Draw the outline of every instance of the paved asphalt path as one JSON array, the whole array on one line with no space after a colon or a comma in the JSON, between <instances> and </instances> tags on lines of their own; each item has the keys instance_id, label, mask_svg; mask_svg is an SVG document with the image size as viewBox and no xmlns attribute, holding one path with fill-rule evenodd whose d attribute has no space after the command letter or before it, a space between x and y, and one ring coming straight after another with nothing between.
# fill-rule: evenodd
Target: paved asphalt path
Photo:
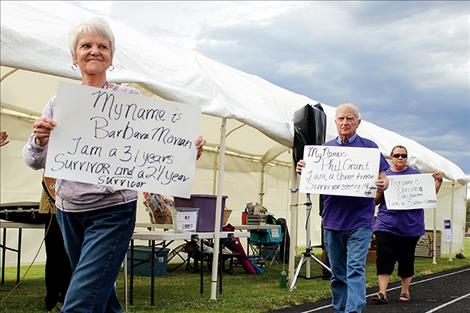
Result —
<instances>
[{"instance_id":1,"label":"paved asphalt path","mask_svg":"<svg viewBox=\"0 0 470 313\"><path fill-rule=\"evenodd\" d=\"M411 303L399 303L400 286L399 282L390 284L387 293L389 303L385 305L378 305L371 303L370 296L378 291L377 287L367 289L367 304L365 309L365 313L393 313L397 312L416 313L431 313L435 312L444 313L470 313L470 266L460 268L437 273L431 275L423 276L414 279L410 288L412 301ZM270 313L330 313L334 312L331 306L331 298L315 302L280 310L273 311Z\"/></svg>"}]
</instances>

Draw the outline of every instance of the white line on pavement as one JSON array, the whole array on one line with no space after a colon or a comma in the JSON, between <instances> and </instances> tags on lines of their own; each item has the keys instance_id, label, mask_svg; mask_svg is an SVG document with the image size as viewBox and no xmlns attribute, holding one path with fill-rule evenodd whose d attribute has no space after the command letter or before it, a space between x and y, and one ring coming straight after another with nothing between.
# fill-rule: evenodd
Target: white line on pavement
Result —
<instances>
[{"instance_id":1,"label":"white line on pavement","mask_svg":"<svg viewBox=\"0 0 470 313\"><path fill-rule=\"evenodd\" d=\"M429 281L435 280L436 279L445 277L457 274L468 271L470 271L470 267L466 269L462 270L445 274L437 276L432 277L427 279L420 280L420 281L413 282L409 285L414 285L423 283ZM321 310L327 308L332 307L331 303L330 305L327 305L313 309L305 311L299 312L300 313L309 313ZM390 288L386 290L389 291L401 288L401 286ZM373 294L366 295L366 298L371 296L376 293L371 293ZM466 295L461 297L462 298L469 296L469 294ZM430 313L435 311L429 311L425 313ZM454 302L456 301L451 301Z\"/></svg>"}]
</instances>

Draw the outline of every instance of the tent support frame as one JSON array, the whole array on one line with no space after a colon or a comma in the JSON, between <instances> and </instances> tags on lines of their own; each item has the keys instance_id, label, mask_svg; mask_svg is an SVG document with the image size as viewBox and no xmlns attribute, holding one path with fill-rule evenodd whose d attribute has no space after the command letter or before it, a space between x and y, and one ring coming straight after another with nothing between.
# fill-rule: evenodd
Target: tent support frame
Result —
<instances>
[{"instance_id":1,"label":"tent support frame","mask_svg":"<svg viewBox=\"0 0 470 313\"><path fill-rule=\"evenodd\" d=\"M221 209L222 201L223 188L224 170L225 155L226 133L226 118L222 119L220 134L220 140L219 167L217 185L217 190L216 209L215 213L214 234L214 244L212 266L211 291L211 295L210 300L217 300L217 291L219 258L220 238L220 234L222 207Z\"/></svg>"}]
</instances>

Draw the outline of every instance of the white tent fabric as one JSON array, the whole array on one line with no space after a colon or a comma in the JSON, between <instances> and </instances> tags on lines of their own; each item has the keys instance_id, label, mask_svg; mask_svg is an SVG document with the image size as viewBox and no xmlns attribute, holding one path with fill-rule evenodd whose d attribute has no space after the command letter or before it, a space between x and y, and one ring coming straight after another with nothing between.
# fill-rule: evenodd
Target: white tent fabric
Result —
<instances>
[{"instance_id":1,"label":"white tent fabric","mask_svg":"<svg viewBox=\"0 0 470 313\"><path fill-rule=\"evenodd\" d=\"M215 117L228 118L228 132L244 124L248 124L227 136L227 158L232 162L226 162L224 184L224 190L240 213L246 203L264 198L258 194L264 194L267 207L276 207L277 217L288 217L290 177L288 165L292 158L289 153L282 153L292 146L294 133L293 120L294 112L309 103L315 105L316 101L274 85L256 76L245 73L207 58L194 51L189 51L167 46L149 36L136 32L120 22L110 20L116 39L115 70L109 73L108 78L115 83L132 83L151 94L171 100L200 106L205 115L201 132L215 150L219 142L218 121ZM22 158L18 153L31 129L30 124L12 115L25 114L39 115L49 97L55 93L58 80L79 79L79 73L71 71L71 59L68 47L68 30L72 24L80 21L92 14L64 2L42 3L38 6L33 2L11 2L1 1L2 128L15 128L15 134L10 134L14 140L9 146L2 150L2 202L18 201L17 197L23 193L21 200L28 201L39 193L40 186L28 191L20 188L25 181L30 182L34 174L24 168L18 176L18 170L5 166L5 162L19 164ZM367 122L363 120L358 133L375 141L384 155L388 153L395 144L407 145L412 158L408 161L421 172L442 171L448 181L455 182L457 189L464 192L456 191L458 217L465 209L465 186L470 180L455 164L410 139ZM215 193L215 153L208 152L199 163L194 192L208 193L208 189ZM323 104L327 117L327 139L335 138L336 134L334 123L334 107ZM16 181L19 189L14 191L3 183L8 180ZM451 211L447 203L442 210L444 215ZM278 166L270 161L277 157ZM459 238L453 248L460 247ZM313 225L315 234L320 230ZM243 192L251 196L245 199ZM260 173L266 178L260 180ZM272 194L268 200L266 194Z\"/></svg>"},{"instance_id":2,"label":"white tent fabric","mask_svg":"<svg viewBox=\"0 0 470 313\"><path fill-rule=\"evenodd\" d=\"M315 104L316 101L274 85L256 76L245 73L207 58L194 51L188 51L169 47L118 22L109 21L117 38L114 62L115 70L109 74L110 80L115 82L136 83L153 93L166 99L200 106L203 113L220 117L232 118L249 125L276 141L288 147L292 146L294 133L292 120L294 112L308 103ZM59 76L78 79L80 74L71 70L71 59L67 44L67 32L71 25L92 14L63 2L43 3L39 6L32 3L2 2L1 23L1 65ZM412 161L416 167L423 171L442 170L448 179L464 183L469 180L456 165L413 141L407 138L405 145L416 148L418 157ZM378 143L382 151L387 152L397 142L404 143L404 137L366 122L358 130ZM331 123L335 108L323 104L329 117L328 138L335 137L336 131Z\"/></svg>"}]
</instances>

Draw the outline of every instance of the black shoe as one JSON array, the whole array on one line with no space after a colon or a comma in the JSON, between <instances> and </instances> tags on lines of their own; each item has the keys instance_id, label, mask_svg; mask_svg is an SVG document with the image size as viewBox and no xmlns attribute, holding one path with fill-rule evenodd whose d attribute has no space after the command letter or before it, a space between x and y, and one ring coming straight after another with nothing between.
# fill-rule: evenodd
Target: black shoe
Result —
<instances>
[{"instance_id":1,"label":"black shoe","mask_svg":"<svg viewBox=\"0 0 470 313\"><path fill-rule=\"evenodd\" d=\"M372 303L377 304L388 304L388 300L382 292L377 292L379 293L374 294L371 298Z\"/></svg>"}]
</instances>

